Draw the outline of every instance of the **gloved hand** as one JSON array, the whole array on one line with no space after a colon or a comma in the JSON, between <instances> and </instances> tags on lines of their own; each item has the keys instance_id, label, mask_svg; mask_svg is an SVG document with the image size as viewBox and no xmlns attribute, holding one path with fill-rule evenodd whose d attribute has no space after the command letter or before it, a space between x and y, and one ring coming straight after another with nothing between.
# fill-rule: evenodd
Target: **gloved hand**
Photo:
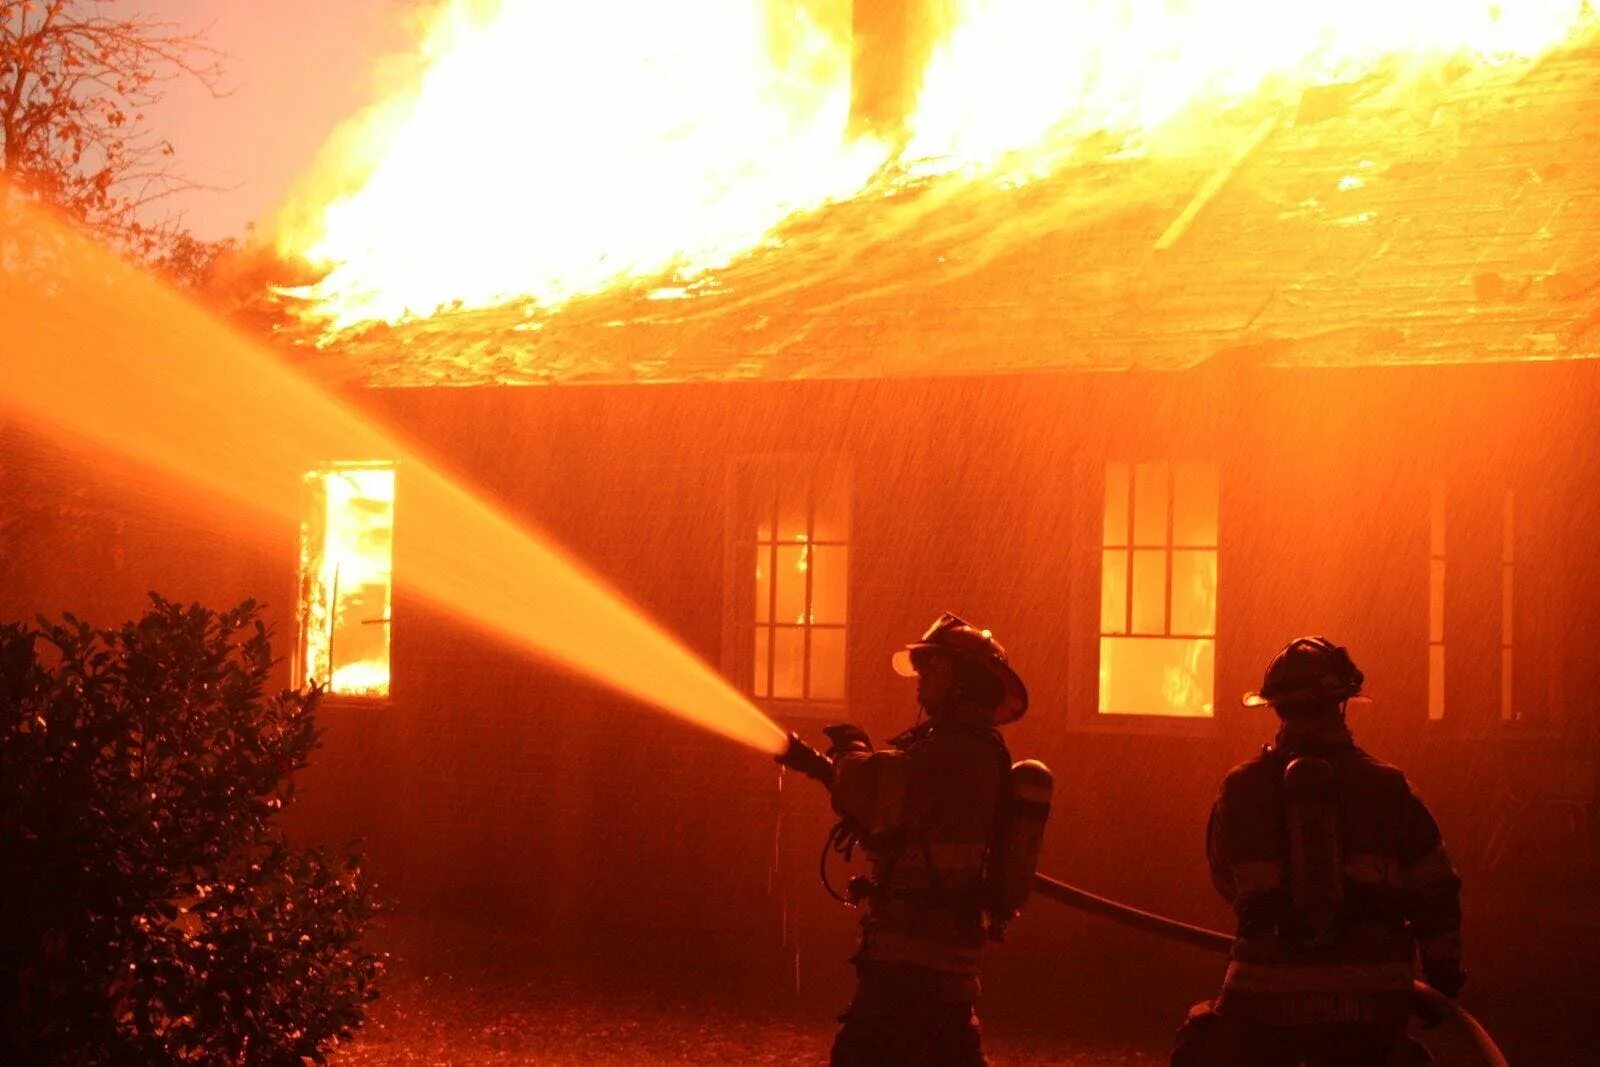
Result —
<instances>
[{"instance_id":1,"label":"gloved hand","mask_svg":"<svg viewBox=\"0 0 1600 1067\"><path fill-rule=\"evenodd\" d=\"M1457 960L1430 961L1424 960L1423 969L1426 983L1453 1000L1457 998L1467 976Z\"/></svg>"},{"instance_id":2,"label":"gloved hand","mask_svg":"<svg viewBox=\"0 0 1600 1067\"><path fill-rule=\"evenodd\" d=\"M776 756L776 761L781 765L805 775L831 788L834 771L833 761L807 744L796 734L791 732L788 736L788 744L784 752Z\"/></svg>"},{"instance_id":3,"label":"gloved hand","mask_svg":"<svg viewBox=\"0 0 1600 1067\"><path fill-rule=\"evenodd\" d=\"M836 760L843 755L873 752L873 746L868 734L859 726L846 723L825 727L823 731L830 741L830 746L826 752L829 757Z\"/></svg>"}]
</instances>

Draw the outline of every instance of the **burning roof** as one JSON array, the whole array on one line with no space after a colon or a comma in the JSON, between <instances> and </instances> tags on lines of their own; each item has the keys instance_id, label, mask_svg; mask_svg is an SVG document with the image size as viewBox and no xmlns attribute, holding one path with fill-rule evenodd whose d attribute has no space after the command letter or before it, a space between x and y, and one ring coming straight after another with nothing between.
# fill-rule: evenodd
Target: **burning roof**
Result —
<instances>
[{"instance_id":1,"label":"burning roof","mask_svg":"<svg viewBox=\"0 0 1600 1067\"><path fill-rule=\"evenodd\" d=\"M1600 134L1600 47L1589 34L1534 58L1497 63L1377 64L1358 77L1253 94L1185 118L1179 134L1154 139L1081 133L1059 157L1017 168L957 169L919 176L904 164L885 167L856 195L799 213L723 265L695 272L640 272L552 305L530 298L353 328L324 338L323 354L378 386L721 380L1184 368L1215 358L1316 366L1588 358L1600 355L1600 177L1586 156Z\"/></svg>"}]
</instances>

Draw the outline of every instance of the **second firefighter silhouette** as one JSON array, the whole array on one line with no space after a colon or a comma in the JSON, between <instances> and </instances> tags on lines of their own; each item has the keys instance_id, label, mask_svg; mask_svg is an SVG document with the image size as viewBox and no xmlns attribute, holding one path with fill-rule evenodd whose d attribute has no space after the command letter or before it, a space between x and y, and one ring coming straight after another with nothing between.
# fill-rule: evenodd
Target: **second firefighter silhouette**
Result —
<instances>
[{"instance_id":1,"label":"second firefighter silhouette","mask_svg":"<svg viewBox=\"0 0 1600 1067\"><path fill-rule=\"evenodd\" d=\"M998 939L1028 893L1049 808L1051 781L1044 765L1029 761L1014 766L997 728L1021 718L1029 705L1026 688L992 635L947 612L917 641L893 656L896 671L917 680L917 701L928 718L877 749L860 727L845 724L826 729L832 744L825 758L794 737L781 762L830 784L833 807L842 820L832 840L846 850L858 842L870 864L870 875L851 880L849 900L864 907L859 948L853 959L858 984L832 1048L833 1065L984 1064L975 1005L979 992L979 963L986 941Z\"/></svg>"},{"instance_id":2,"label":"second firefighter silhouette","mask_svg":"<svg viewBox=\"0 0 1600 1067\"><path fill-rule=\"evenodd\" d=\"M1219 998L1195 1008L1175 1039L1173 1067L1255 1067L1387 1065L1415 1062L1419 1052L1406 1037L1417 957L1428 982L1452 998L1461 987L1459 880L1446 853L1436 822L1401 772L1356 748L1344 719L1345 702L1360 693L1365 678L1344 649L1320 636L1294 640L1273 659L1260 690L1245 697L1247 706L1271 705L1282 722L1275 742L1258 757L1229 772L1210 816L1206 846L1213 880L1236 913L1237 937Z\"/></svg>"}]
</instances>

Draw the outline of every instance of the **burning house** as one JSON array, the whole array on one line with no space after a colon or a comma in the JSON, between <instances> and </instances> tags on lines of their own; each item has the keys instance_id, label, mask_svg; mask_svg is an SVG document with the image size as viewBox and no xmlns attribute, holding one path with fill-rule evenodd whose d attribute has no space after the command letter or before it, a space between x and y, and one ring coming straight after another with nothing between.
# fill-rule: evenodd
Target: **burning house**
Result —
<instances>
[{"instance_id":1,"label":"burning house","mask_svg":"<svg viewBox=\"0 0 1600 1067\"><path fill-rule=\"evenodd\" d=\"M488 176L431 216L414 205L433 103L463 89L442 61L386 142L357 192L328 198L299 246L339 264L309 296L333 326L300 360L511 517L545 531L789 729L851 720L880 735L909 725L915 708L886 658L946 608L982 622L1004 640L1034 697L1010 744L1056 769L1059 793L1043 866L1112 894L1215 921L1197 840L1217 779L1272 733L1262 712L1238 706L1274 650L1301 632L1333 634L1365 669L1374 702L1351 713L1359 736L1409 769L1469 871L1511 887L1562 877L1562 856L1589 848L1597 776L1600 582L1589 562L1600 527L1600 168L1600 55L1577 6L1527 4L1526 23L1460 24L1428 53L1413 21L1347 46L1319 29L1186 71L1176 44L1195 24L1118 26L1096 44L1057 35L1030 60L1062 51L1097 74L1042 101L1031 78L984 51L999 27L911 3L809 5L784 41L808 92L756 101L703 144L694 129L581 203L578 177L531 206L526 143L489 148ZM276 608L287 681L327 684L326 748L310 773L305 818L320 830L365 838L384 882L403 903L512 913L667 958L704 933L729 967L766 966L773 981L830 981L851 929L811 897L824 803L742 748L643 711L637 701L521 655L421 596L409 543L408 467L385 454L330 455L303 476L304 520L269 547L235 551L217 528L119 493L14 434L10 479L76 480L53 522L76 538L65 562L13 536L0 572L6 615L67 605L131 611L144 587L215 601L256 594ZM641 124L750 76L724 61L670 100L644 99ZM464 63L489 63L497 38L457 26ZM1017 969L1048 968L1060 933L1017 948ZM718 186L674 156L724 151ZM747 123L784 130L783 151L739 142ZM518 242L555 225L578 249ZM760 89L795 85L794 65L762 71ZM803 47L831 24L844 53ZM546 593L509 572L497 577L531 600ZM854 131L823 149L818 129ZM732 197L741 213L707 220Z\"/></svg>"}]
</instances>

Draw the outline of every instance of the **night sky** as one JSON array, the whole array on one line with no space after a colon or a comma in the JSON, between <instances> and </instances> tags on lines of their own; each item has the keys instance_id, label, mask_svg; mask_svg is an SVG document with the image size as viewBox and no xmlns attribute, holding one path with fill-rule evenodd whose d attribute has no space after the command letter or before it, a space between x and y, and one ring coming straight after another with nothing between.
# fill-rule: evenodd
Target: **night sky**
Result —
<instances>
[{"instance_id":1,"label":"night sky","mask_svg":"<svg viewBox=\"0 0 1600 1067\"><path fill-rule=\"evenodd\" d=\"M417 5L398 0L134 0L125 7L207 31L208 39L227 55L222 98L213 98L202 86L188 82L172 85L164 102L149 114L151 128L173 141L180 170L188 177L219 189L188 191L170 202L194 233L207 239L241 235L251 221L269 222L296 177L307 167L332 130L373 98L374 72L382 58L406 47L405 13Z\"/></svg>"}]
</instances>

